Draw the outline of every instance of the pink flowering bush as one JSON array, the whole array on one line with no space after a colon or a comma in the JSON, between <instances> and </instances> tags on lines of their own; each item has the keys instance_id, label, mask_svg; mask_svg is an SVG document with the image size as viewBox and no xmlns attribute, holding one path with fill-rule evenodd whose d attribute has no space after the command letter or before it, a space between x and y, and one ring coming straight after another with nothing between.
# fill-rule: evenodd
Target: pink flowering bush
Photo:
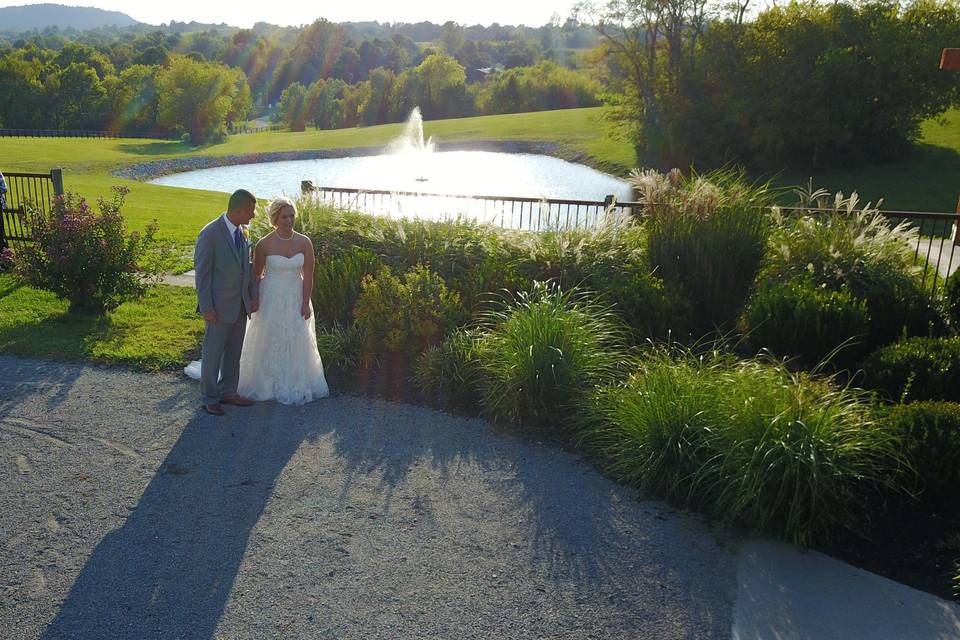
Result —
<instances>
[{"instance_id":1,"label":"pink flowering bush","mask_svg":"<svg viewBox=\"0 0 960 640\"><path fill-rule=\"evenodd\" d=\"M14 255L12 249L5 247L2 249L0 249L0 271L3 271L12 268L14 261Z\"/></svg>"},{"instance_id":2,"label":"pink flowering bush","mask_svg":"<svg viewBox=\"0 0 960 640\"><path fill-rule=\"evenodd\" d=\"M83 314L102 314L115 308L127 300L140 298L150 285L158 281L161 271L160 263L152 259L156 224L151 224L144 233L135 232L126 233L121 209L129 188L113 186L114 196L112 201L98 200L100 213L93 211L82 197L72 194L55 197L50 217L35 213L31 220L34 242L18 250L15 271L26 284L49 291L70 302L70 311Z\"/></svg>"}]
</instances>

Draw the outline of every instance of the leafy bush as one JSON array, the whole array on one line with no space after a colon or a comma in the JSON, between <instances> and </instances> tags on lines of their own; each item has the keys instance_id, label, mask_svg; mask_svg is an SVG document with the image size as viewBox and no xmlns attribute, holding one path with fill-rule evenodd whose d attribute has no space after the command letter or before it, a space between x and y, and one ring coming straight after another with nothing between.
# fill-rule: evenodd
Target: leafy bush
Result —
<instances>
[{"instance_id":1,"label":"leafy bush","mask_svg":"<svg viewBox=\"0 0 960 640\"><path fill-rule=\"evenodd\" d=\"M937 501L954 500L960 492L960 405L949 402L916 402L895 406L884 418L884 425L902 440L904 454L918 474L924 499Z\"/></svg>"},{"instance_id":2,"label":"leafy bush","mask_svg":"<svg viewBox=\"0 0 960 640\"><path fill-rule=\"evenodd\" d=\"M336 326L348 327L352 323L354 306L361 293L363 278L380 270L382 264L373 253L364 249L354 248L341 254L316 262L312 298L318 323L327 329Z\"/></svg>"},{"instance_id":3,"label":"leafy bush","mask_svg":"<svg viewBox=\"0 0 960 640\"><path fill-rule=\"evenodd\" d=\"M0 271L11 269L13 267L15 259L14 253L12 249L8 247L4 247L0 252Z\"/></svg>"},{"instance_id":4,"label":"leafy bush","mask_svg":"<svg viewBox=\"0 0 960 640\"><path fill-rule=\"evenodd\" d=\"M807 278L785 283L775 283L761 288L750 301L744 315L744 330L748 345L757 350L765 349L778 356L785 357L799 356L806 365L812 367L824 362L829 356L832 363L841 368L853 366L861 360L865 352L862 334L868 330L870 317L865 302L854 298L845 287L835 291L815 286Z\"/></svg>"},{"instance_id":5,"label":"leafy bush","mask_svg":"<svg viewBox=\"0 0 960 640\"><path fill-rule=\"evenodd\" d=\"M744 302L761 264L769 228L764 208L768 198L766 185L749 185L741 172L726 171L686 178L675 172L665 176L649 171L632 174L632 182L645 206L648 258L658 277L678 285L692 304L695 317L702 323L700 329L706 331L727 327L735 319Z\"/></svg>"},{"instance_id":6,"label":"leafy bush","mask_svg":"<svg viewBox=\"0 0 960 640\"><path fill-rule=\"evenodd\" d=\"M858 201L855 193L848 199L837 193L831 213L814 216L775 218L777 223L760 277L762 283L789 282L802 278L836 292L845 288L856 298L865 300L870 316L869 345L871 349L895 340L904 335L925 335L942 333L946 327L932 300L923 290L914 261L917 233L907 222L891 225L879 211L869 205L857 211Z\"/></svg>"},{"instance_id":7,"label":"leafy bush","mask_svg":"<svg viewBox=\"0 0 960 640\"><path fill-rule=\"evenodd\" d=\"M478 352L482 332L477 329L460 329L453 331L441 344L433 346L419 356L415 366L413 380L415 385L430 396L445 398L455 405L464 408L478 408L478 391L482 374Z\"/></svg>"},{"instance_id":8,"label":"leafy bush","mask_svg":"<svg viewBox=\"0 0 960 640\"><path fill-rule=\"evenodd\" d=\"M955 332L960 328L960 271L956 271L945 282L943 293L946 311Z\"/></svg>"},{"instance_id":9,"label":"leafy bush","mask_svg":"<svg viewBox=\"0 0 960 640\"><path fill-rule=\"evenodd\" d=\"M484 336L480 339L478 352L482 369L481 400L483 408L494 419L530 427L563 432L570 424L571 411L580 396L598 384L607 383L616 377L624 350L624 332L620 321L608 308L600 306L576 290L563 291L554 285L536 282L532 289L505 298L501 308L488 312L483 319Z\"/></svg>"},{"instance_id":10,"label":"leafy bush","mask_svg":"<svg viewBox=\"0 0 960 640\"><path fill-rule=\"evenodd\" d=\"M584 407L584 443L608 462L611 473L621 480L662 496L682 507L696 507L716 518L803 544L827 539L840 530L859 525L865 490L894 482L894 471L900 464L896 451L896 437L874 425L872 410L861 392L756 360L740 361L724 354L675 354L659 349L651 352L623 385L601 387Z\"/></svg>"},{"instance_id":11,"label":"leafy bush","mask_svg":"<svg viewBox=\"0 0 960 640\"><path fill-rule=\"evenodd\" d=\"M515 285L505 243L507 236L500 230L468 221L439 222L416 219L385 220L369 234L370 240L375 243L386 264L395 271L403 271L422 263L442 277L447 286L459 292L464 306L471 312L480 305L484 294Z\"/></svg>"},{"instance_id":12,"label":"leafy bush","mask_svg":"<svg viewBox=\"0 0 960 640\"><path fill-rule=\"evenodd\" d=\"M879 349L872 353L863 364L865 386L883 391L892 399L960 401L960 337L936 338L915 337L903 340Z\"/></svg>"},{"instance_id":13,"label":"leafy bush","mask_svg":"<svg viewBox=\"0 0 960 640\"><path fill-rule=\"evenodd\" d=\"M374 276L364 276L361 285L362 290L354 308L354 323L363 334L365 362L369 363L381 355L392 353L411 355L421 352L440 341L462 318L463 314L458 293L449 291L441 278L421 265L405 273L402 280L392 274L388 268L383 268Z\"/></svg>"},{"instance_id":14,"label":"leafy bush","mask_svg":"<svg viewBox=\"0 0 960 640\"><path fill-rule=\"evenodd\" d=\"M53 292L58 297L69 301L71 313L101 314L117 307L125 301L142 297L150 285L158 281L163 268L153 252L156 224L151 224L144 233L135 232L126 233L121 210L128 188L115 186L113 201L99 200L100 214L91 210L84 199L73 194L55 197L49 218L39 213L32 217L34 242L17 251L16 273L28 285Z\"/></svg>"}]
</instances>

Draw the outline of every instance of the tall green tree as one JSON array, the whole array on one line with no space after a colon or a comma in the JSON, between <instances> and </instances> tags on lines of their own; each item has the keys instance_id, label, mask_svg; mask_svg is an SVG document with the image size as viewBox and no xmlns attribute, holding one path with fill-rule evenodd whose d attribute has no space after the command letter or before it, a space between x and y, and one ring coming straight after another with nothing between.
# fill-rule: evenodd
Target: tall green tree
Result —
<instances>
[{"instance_id":1,"label":"tall green tree","mask_svg":"<svg viewBox=\"0 0 960 640\"><path fill-rule=\"evenodd\" d=\"M106 91L95 70L85 63L74 62L58 73L60 104L62 115L62 126L79 129L100 128L103 124L103 110L105 105Z\"/></svg>"},{"instance_id":2,"label":"tall green tree","mask_svg":"<svg viewBox=\"0 0 960 640\"><path fill-rule=\"evenodd\" d=\"M305 130L308 117L307 106L307 89L298 82L294 82L285 89L281 97L278 110L278 114L282 123L291 131L300 132Z\"/></svg>"},{"instance_id":3,"label":"tall green tree","mask_svg":"<svg viewBox=\"0 0 960 640\"><path fill-rule=\"evenodd\" d=\"M196 61L184 56L172 56L168 67L159 74L158 81L159 94L158 121L160 125L171 130L188 134L191 144L201 144L225 136L230 119L238 120L249 111L249 88L246 93L246 104L237 104L236 99L246 85L246 81L241 72L216 63Z\"/></svg>"},{"instance_id":4,"label":"tall green tree","mask_svg":"<svg viewBox=\"0 0 960 640\"><path fill-rule=\"evenodd\" d=\"M40 108L43 92L41 76L44 67L39 60L26 60L18 55L7 55L0 58L0 126L14 128L26 128L42 126L37 119L42 115Z\"/></svg>"}]
</instances>

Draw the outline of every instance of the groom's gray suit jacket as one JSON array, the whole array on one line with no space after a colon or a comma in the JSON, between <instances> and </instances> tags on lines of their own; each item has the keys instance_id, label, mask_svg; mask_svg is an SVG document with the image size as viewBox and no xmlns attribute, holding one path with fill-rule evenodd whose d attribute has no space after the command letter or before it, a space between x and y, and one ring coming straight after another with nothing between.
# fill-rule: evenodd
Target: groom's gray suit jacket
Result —
<instances>
[{"instance_id":1,"label":"groom's gray suit jacket","mask_svg":"<svg viewBox=\"0 0 960 640\"><path fill-rule=\"evenodd\" d=\"M219 216L204 227L199 234L194 253L195 281L198 303L198 310L201 314L213 309L218 314L217 324L230 324L239 320L243 312L251 313L251 299L257 296L251 284L252 267L250 263L249 246L244 238L241 250L237 250L234 241L222 217Z\"/></svg>"}]
</instances>

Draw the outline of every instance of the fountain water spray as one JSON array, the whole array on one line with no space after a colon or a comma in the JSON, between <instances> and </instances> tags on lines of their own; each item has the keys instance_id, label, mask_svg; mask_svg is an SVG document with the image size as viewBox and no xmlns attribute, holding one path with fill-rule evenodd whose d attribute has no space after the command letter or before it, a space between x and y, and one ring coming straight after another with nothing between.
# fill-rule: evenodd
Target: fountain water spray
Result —
<instances>
[{"instance_id":1,"label":"fountain water spray","mask_svg":"<svg viewBox=\"0 0 960 640\"><path fill-rule=\"evenodd\" d=\"M418 173L415 181L424 182L430 179L421 172L435 149L435 144L432 136L424 141L422 116L419 107L415 107L405 123L402 134L390 143L389 150L391 154L401 154L405 156L404 161L407 166L413 166Z\"/></svg>"}]
</instances>

